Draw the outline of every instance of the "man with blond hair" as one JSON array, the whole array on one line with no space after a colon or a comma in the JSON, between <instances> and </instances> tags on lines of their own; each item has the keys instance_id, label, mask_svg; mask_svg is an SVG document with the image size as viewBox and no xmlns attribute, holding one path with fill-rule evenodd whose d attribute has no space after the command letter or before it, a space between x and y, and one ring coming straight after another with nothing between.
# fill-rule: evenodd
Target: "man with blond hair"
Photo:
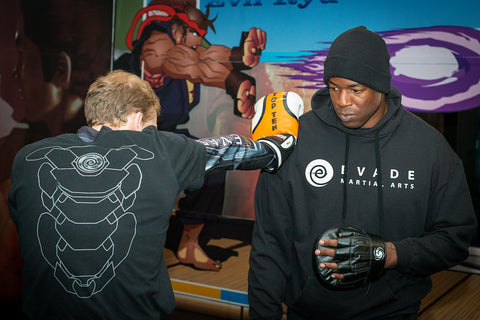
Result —
<instances>
[{"instance_id":1,"label":"man with blond hair","mask_svg":"<svg viewBox=\"0 0 480 320\"><path fill-rule=\"evenodd\" d=\"M24 265L23 274L22 311L26 318L46 319L161 319L171 313L175 306L175 300L162 251L174 203L180 191L199 188L203 183L206 172L216 169L265 169L274 172L293 148L295 136L285 134L253 140L236 135L194 140L182 135L157 130L156 126L160 105L149 83L130 73L122 71L115 71L97 79L90 87L85 100L85 113L88 126L84 126L75 134L66 134L42 140L24 147L16 156L12 173L12 185L9 195L10 214L18 229L19 245ZM294 141L287 148L284 143L290 140Z\"/></svg>"}]
</instances>

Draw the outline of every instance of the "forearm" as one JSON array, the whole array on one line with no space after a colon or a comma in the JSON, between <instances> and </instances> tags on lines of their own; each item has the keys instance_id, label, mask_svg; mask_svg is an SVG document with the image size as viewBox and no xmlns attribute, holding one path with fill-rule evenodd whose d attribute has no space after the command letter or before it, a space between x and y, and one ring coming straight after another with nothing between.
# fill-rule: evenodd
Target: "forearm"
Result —
<instances>
[{"instance_id":1,"label":"forearm","mask_svg":"<svg viewBox=\"0 0 480 320\"><path fill-rule=\"evenodd\" d=\"M397 258L396 268L399 272L426 276L452 267L466 259L468 256L468 250L469 242L465 241L459 241L460 237L457 238L456 235L449 235L446 231L434 234L430 234L415 238L408 238L394 242L396 250Z\"/></svg>"},{"instance_id":2,"label":"forearm","mask_svg":"<svg viewBox=\"0 0 480 320\"><path fill-rule=\"evenodd\" d=\"M196 141L203 144L206 148L207 156L207 160L205 169L207 173L215 169L234 170L250 170L274 168L277 162L276 156L274 152L263 144L246 137L234 134L211 138L203 138Z\"/></svg>"},{"instance_id":3,"label":"forearm","mask_svg":"<svg viewBox=\"0 0 480 320\"><path fill-rule=\"evenodd\" d=\"M200 83L207 86L211 86L225 89L225 82L231 70L227 65L221 62L211 59L207 56L200 55L197 51L183 45L178 45L169 51L162 66L162 68L166 75L175 79L186 79L194 83Z\"/></svg>"},{"instance_id":4,"label":"forearm","mask_svg":"<svg viewBox=\"0 0 480 320\"><path fill-rule=\"evenodd\" d=\"M207 48L203 48L199 49L197 47L197 53L198 51L201 60L206 60L215 61L224 65L229 69L233 69L231 57L232 49L225 46L219 45L212 45ZM232 61L235 62L237 61Z\"/></svg>"},{"instance_id":5,"label":"forearm","mask_svg":"<svg viewBox=\"0 0 480 320\"><path fill-rule=\"evenodd\" d=\"M397 264L397 256L396 249L394 244L390 242L386 242L385 245L386 251L386 255L385 268L394 268Z\"/></svg>"},{"instance_id":6,"label":"forearm","mask_svg":"<svg viewBox=\"0 0 480 320\"><path fill-rule=\"evenodd\" d=\"M430 194L428 212L424 214L427 218L422 231L416 234L393 242L395 246L397 255L397 271L418 275L429 275L439 271L447 269L460 263L468 257L468 251L477 223L468 186L466 182L460 160L450 159L444 156L441 163L445 162L445 166L438 169L438 182Z\"/></svg>"}]
</instances>

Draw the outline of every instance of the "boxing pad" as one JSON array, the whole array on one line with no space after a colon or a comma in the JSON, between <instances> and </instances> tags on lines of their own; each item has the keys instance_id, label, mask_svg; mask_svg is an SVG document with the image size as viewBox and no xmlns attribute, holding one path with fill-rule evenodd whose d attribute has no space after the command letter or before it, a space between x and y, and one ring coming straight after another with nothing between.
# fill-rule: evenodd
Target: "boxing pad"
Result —
<instances>
[{"instance_id":1,"label":"boxing pad","mask_svg":"<svg viewBox=\"0 0 480 320\"><path fill-rule=\"evenodd\" d=\"M304 111L304 106L303 101L297 93L289 91L281 91L271 93L259 99L254 106L255 114L251 122L251 136L253 140L258 140L258 139L279 134L290 134L297 137L298 133L298 120Z\"/></svg>"}]
</instances>

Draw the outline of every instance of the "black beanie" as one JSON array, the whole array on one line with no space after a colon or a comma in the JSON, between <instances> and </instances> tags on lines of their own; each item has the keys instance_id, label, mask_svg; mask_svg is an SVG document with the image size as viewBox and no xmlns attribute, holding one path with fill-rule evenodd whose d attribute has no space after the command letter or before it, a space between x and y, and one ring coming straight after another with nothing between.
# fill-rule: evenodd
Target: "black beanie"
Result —
<instances>
[{"instance_id":1,"label":"black beanie","mask_svg":"<svg viewBox=\"0 0 480 320\"><path fill-rule=\"evenodd\" d=\"M330 78L335 77L345 78L359 83L377 91L387 94L390 90L391 81L390 66L389 61L390 57L385 42L378 34L373 32L362 26L348 30L338 36L331 45L324 63L324 82L327 86Z\"/></svg>"}]
</instances>

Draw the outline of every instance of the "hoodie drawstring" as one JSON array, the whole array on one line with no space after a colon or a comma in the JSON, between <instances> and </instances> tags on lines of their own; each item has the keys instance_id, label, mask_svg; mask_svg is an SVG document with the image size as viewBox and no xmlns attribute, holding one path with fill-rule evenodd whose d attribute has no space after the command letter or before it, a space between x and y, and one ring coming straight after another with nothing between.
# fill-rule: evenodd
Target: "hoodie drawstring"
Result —
<instances>
[{"instance_id":1,"label":"hoodie drawstring","mask_svg":"<svg viewBox=\"0 0 480 320\"><path fill-rule=\"evenodd\" d=\"M378 212L379 226L379 234L383 236L384 226L384 220L383 197L383 189L382 182L383 184L382 173L382 169L380 152L380 148L379 129L375 134L375 152L377 171L377 179L378 201L378 206L379 214Z\"/></svg>"},{"instance_id":2,"label":"hoodie drawstring","mask_svg":"<svg viewBox=\"0 0 480 320\"><path fill-rule=\"evenodd\" d=\"M382 184L383 180L382 175L382 169L380 151L380 146L379 129L375 134L375 157L377 172L377 177L378 211L379 233L381 235L383 235L384 227L384 218L383 195L383 188ZM347 210L347 187L349 154L350 144L350 136L347 134L345 134L346 138L345 146L344 165L344 176L343 192L342 217L342 225L345 225Z\"/></svg>"},{"instance_id":3,"label":"hoodie drawstring","mask_svg":"<svg viewBox=\"0 0 480 320\"><path fill-rule=\"evenodd\" d=\"M350 143L350 137L347 133L346 136L345 151L344 160L345 158L344 167L344 175L343 194L343 198L342 219L342 225L345 225L346 216L347 196L347 180L348 166L348 162Z\"/></svg>"}]
</instances>

